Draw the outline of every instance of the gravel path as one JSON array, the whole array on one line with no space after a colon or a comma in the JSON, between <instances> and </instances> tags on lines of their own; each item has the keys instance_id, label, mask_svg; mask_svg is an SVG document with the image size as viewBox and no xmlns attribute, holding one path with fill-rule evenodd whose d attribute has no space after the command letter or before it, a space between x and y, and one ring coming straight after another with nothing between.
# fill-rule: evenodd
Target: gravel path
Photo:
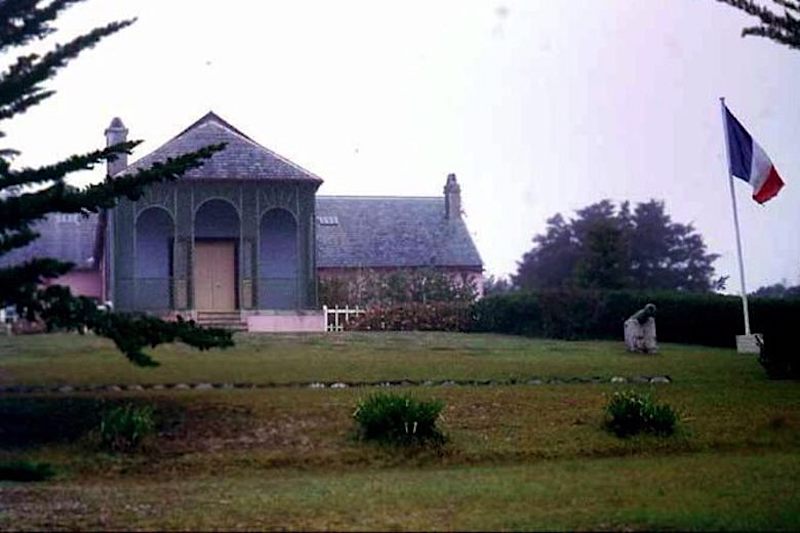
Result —
<instances>
[{"instance_id":1,"label":"gravel path","mask_svg":"<svg viewBox=\"0 0 800 533\"><path fill-rule=\"evenodd\" d=\"M606 383L617 384L667 384L673 382L669 376L638 376L628 377L616 376L611 378L592 377L588 378L553 378L535 377L519 379L495 380L406 380L361 382L331 381L272 383L206 383L124 384L60 385L42 386L13 385L0 387L0 393L24 394L39 393L109 392L129 392L174 390L262 389L283 388L342 389L357 387L381 387L385 388L422 386L428 387L477 386L528 386L590 384L602 384Z\"/></svg>"}]
</instances>

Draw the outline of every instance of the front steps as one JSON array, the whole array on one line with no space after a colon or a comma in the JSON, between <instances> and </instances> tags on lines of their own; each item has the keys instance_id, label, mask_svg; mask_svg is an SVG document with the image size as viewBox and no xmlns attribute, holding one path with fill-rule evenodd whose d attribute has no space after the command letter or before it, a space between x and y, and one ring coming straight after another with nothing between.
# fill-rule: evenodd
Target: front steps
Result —
<instances>
[{"instance_id":1,"label":"front steps","mask_svg":"<svg viewBox=\"0 0 800 533\"><path fill-rule=\"evenodd\" d=\"M240 311L197 311L197 315L196 322L200 325L207 327L223 328L234 331L247 331L247 323L242 320Z\"/></svg>"}]
</instances>

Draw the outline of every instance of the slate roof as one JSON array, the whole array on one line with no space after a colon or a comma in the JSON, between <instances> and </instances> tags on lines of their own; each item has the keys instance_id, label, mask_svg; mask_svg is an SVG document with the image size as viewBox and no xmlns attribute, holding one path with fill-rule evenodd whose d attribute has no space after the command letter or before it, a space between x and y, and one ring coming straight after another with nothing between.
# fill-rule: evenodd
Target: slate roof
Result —
<instances>
[{"instance_id":1,"label":"slate roof","mask_svg":"<svg viewBox=\"0 0 800 533\"><path fill-rule=\"evenodd\" d=\"M262 146L214 113L209 112L178 135L154 151L133 163L119 173L122 174L148 167L154 163L208 146L212 144L227 143L226 149L215 154L200 167L187 172L182 179L263 179L301 181L321 183L322 179L307 170Z\"/></svg>"},{"instance_id":2,"label":"slate roof","mask_svg":"<svg viewBox=\"0 0 800 533\"><path fill-rule=\"evenodd\" d=\"M87 217L76 215L51 214L44 220L37 223L32 228L42 236L23 248L13 250L4 255L0 256L0 267L18 264L36 257L48 257L74 263L76 269L92 269L96 267L95 263L96 241L99 219L99 215L91 214Z\"/></svg>"},{"instance_id":3,"label":"slate roof","mask_svg":"<svg viewBox=\"0 0 800 533\"><path fill-rule=\"evenodd\" d=\"M317 196L316 201L316 230L317 266L322 268L447 266L482 269L482 261L462 218L447 220L444 216L444 197L353 197ZM77 269L95 268L94 259L98 226L98 215L92 214L86 218L75 215L61 215L55 214L34 226L42 236L23 249L18 249L0 257L0 267L23 262L34 257L50 257L75 263Z\"/></svg>"},{"instance_id":4,"label":"slate roof","mask_svg":"<svg viewBox=\"0 0 800 533\"><path fill-rule=\"evenodd\" d=\"M482 261L464 222L460 217L449 220L445 218L444 197L390 197L316 196L316 223L317 266L322 268L455 266L481 269Z\"/></svg>"}]
</instances>

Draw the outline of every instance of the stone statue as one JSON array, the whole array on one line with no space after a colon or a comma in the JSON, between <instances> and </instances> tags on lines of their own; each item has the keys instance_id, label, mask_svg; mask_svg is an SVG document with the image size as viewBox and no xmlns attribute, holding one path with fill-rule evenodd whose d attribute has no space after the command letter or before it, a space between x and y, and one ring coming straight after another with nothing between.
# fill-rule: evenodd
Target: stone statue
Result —
<instances>
[{"instance_id":1,"label":"stone statue","mask_svg":"<svg viewBox=\"0 0 800 533\"><path fill-rule=\"evenodd\" d=\"M657 354L656 330L655 323L656 306L649 302L645 307L639 310L624 322L624 338L627 349L631 352Z\"/></svg>"}]
</instances>

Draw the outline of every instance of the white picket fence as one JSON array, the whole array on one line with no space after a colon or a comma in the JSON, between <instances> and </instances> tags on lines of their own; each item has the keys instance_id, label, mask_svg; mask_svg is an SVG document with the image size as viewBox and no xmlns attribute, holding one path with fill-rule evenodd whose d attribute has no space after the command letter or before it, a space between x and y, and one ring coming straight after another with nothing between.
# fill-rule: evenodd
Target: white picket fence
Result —
<instances>
[{"instance_id":1,"label":"white picket fence","mask_svg":"<svg viewBox=\"0 0 800 533\"><path fill-rule=\"evenodd\" d=\"M325 330L328 332L338 332L344 330L344 326L348 323L350 319L363 314L367 311L356 306L355 308L345 307L344 308L323 306L323 313L325 317Z\"/></svg>"}]
</instances>

